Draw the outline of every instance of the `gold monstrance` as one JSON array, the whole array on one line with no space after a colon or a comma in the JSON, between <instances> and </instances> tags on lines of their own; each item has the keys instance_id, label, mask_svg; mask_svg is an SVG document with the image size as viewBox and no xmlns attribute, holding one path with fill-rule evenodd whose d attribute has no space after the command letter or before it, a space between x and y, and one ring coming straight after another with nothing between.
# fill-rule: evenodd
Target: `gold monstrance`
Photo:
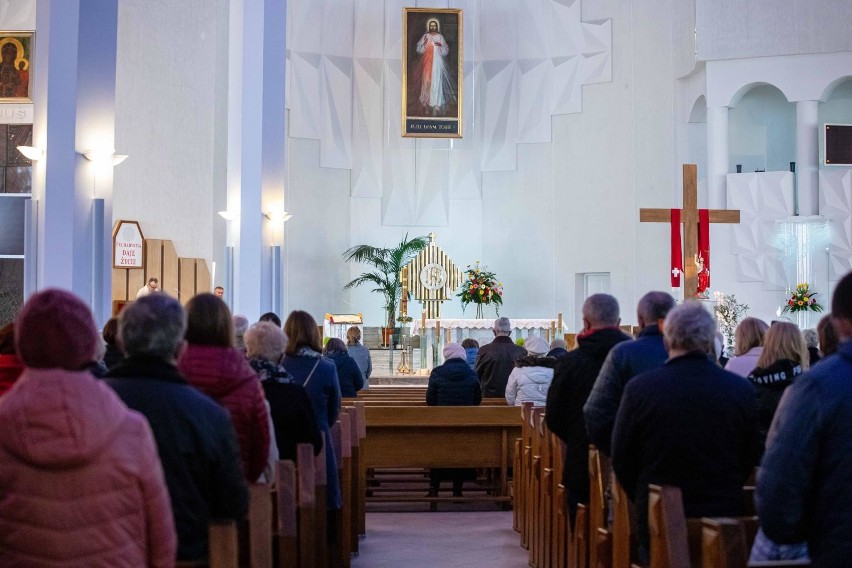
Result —
<instances>
[{"instance_id":1,"label":"gold monstrance","mask_svg":"<svg viewBox=\"0 0 852 568\"><path fill-rule=\"evenodd\" d=\"M407 316L407 292L411 292L414 296L423 306L427 319L435 319L440 317L440 311L441 303L449 299L453 293L461 284L463 280L463 274L449 257L435 242L435 232L429 234L429 244L401 271L402 291L401 313Z\"/></svg>"}]
</instances>

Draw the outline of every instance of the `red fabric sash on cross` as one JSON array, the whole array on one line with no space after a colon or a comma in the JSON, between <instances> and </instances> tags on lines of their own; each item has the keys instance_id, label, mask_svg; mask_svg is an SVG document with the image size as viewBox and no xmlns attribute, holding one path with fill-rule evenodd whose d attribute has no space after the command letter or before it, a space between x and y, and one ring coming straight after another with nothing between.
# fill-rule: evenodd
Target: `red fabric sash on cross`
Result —
<instances>
[{"instance_id":1,"label":"red fabric sash on cross","mask_svg":"<svg viewBox=\"0 0 852 568\"><path fill-rule=\"evenodd\" d=\"M681 209L671 209L671 236L670 240L671 246L671 287L676 288L681 286L681 275L683 271L683 260L681 236Z\"/></svg>"},{"instance_id":2,"label":"red fabric sash on cross","mask_svg":"<svg viewBox=\"0 0 852 568\"><path fill-rule=\"evenodd\" d=\"M705 289L710 286L710 251L709 230L710 226L708 209L699 209L698 213L699 217L698 230L698 254L703 260L705 275L705 281L703 282Z\"/></svg>"}]
</instances>

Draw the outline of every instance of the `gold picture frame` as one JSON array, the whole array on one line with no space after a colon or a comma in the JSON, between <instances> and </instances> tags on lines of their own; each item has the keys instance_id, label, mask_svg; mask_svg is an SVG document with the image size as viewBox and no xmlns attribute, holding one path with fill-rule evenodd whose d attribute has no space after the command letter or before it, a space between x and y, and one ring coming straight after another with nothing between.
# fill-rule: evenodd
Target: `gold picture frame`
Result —
<instances>
[{"instance_id":1,"label":"gold picture frame","mask_svg":"<svg viewBox=\"0 0 852 568\"><path fill-rule=\"evenodd\" d=\"M0 31L0 103L25 103L32 102L33 75L31 67L34 42L34 31Z\"/></svg>"},{"instance_id":2,"label":"gold picture frame","mask_svg":"<svg viewBox=\"0 0 852 568\"><path fill-rule=\"evenodd\" d=\"M403 137L440 138L463 138L463 13L462 9L404 8L403 12L401 129Z\"/></svg>"}]
</instances>

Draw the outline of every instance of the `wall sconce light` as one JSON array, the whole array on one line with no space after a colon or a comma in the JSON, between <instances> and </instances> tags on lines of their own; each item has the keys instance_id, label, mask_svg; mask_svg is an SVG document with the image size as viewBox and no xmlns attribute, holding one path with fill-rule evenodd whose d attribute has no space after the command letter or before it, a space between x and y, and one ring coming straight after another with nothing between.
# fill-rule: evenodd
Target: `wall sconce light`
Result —
<instances>
[{"instance_id":1,"label":"wall sconce light","mask_svg":"<svg viewBox=\"0 0 852 568\"><path fill-rule=\"evenodd\" d=\"M275 212L272 211L268 212L264 212L263 214L268 220L274 221L285 222L292 218L292 214L287 213L286 211L280 212Z\"/></svg>"},{"instance_id":2,"label":"wall sconce light","mask_svg":"<svg viewBox=\"0 0 852 568\"><path fill-rule=\"evenodd\" d=\"M219 211L218 214L224 219L228 221L233 221L237 217L236 213L227 210L225 211Z\"/></svg>"},{"instance_id":3,"label":"wall sconce light","mask_svg":"<svg viewBox=\"0 0 852 568\"><path fill-rule=\"evenodd\" d=\"M44 150L38 147L20 145L22 146L17 146L17 150L24 156L32 161L37 161L44 156Z\"/></svg>"},{"instance_id":4,"label":"wall sconce light","mask_svg":"<svg viewBox=\"0 0 852 568\"><path fill-rule=\"evenodd\" d=\"M123 154L115 154L115 150L91 149L81 152L87 160L97 162L111 161L113 166L117 166L128 158L130 156Z\"/></svg>"}]
</instances>

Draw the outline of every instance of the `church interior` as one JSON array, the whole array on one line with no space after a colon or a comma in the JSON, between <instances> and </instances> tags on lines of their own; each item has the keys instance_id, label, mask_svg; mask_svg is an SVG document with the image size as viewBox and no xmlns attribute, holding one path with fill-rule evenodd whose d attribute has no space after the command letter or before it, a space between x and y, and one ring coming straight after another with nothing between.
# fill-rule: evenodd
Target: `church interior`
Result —
<instances>
[{"instance_id":1,"label":"church interior","mask_svg":"<svg viewBox=\"0 0 852 568\"><path fill-rule=\"evenodd\" d=\"M254 322L267 311L282 316L301 309L339 335L356 322L373 354L375 384L425 386L444 344L474 336L487 343L498 315L516 322L512 337L572 338L583 332L585 298L602 292L618 299L621 327L632 334L641 328L635 306L648 291L668 292L679 303L697 299L716 318L722 305L742 308L747 316L814 329L825 313L789 310L790 299L802 283L827 313L836 287L852 266L852 5L848 0L524 0L0 0L0 327L14 320L29 296L52 287L70 290L88 305L99 329L156 276L159 290L185 305L195 294L219 288L230 311ZM348 285L376 266L350 251L363 247L390 249L418 238L423 243L405 255L391 313L387 294L371 280ZM505 566L532 566L560 566L565 553L543 541L504 553ZM493 513L513 539L539 535L499 506ZM353 557L352 566L392 566L399 558ZM483 272L490 274L484 302L472 286ZM387 325L411 329L388 338L380 334Z\"/></svg>"}]
</instances>

